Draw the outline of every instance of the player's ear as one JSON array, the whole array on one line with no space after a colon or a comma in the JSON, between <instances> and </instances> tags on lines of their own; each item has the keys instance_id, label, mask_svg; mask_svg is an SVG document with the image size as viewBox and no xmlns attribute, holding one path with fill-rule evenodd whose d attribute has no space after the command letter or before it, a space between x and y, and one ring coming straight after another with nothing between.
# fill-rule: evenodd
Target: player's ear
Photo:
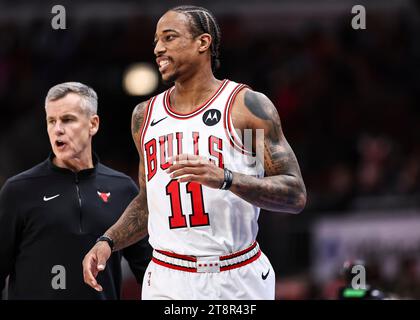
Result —
<instances>
[{"instance_id":1,"label":"player's ear","mask_svg":"<svg viewBox=\"0 0 420 320\"><path fill-rule=\"evenodd\" d=\"M211 35L207 33L203 33L198 37L199 45L199 52L202 53L208 50L211 45L212 41L212 39Z\"/></svg>"}]
</instances>

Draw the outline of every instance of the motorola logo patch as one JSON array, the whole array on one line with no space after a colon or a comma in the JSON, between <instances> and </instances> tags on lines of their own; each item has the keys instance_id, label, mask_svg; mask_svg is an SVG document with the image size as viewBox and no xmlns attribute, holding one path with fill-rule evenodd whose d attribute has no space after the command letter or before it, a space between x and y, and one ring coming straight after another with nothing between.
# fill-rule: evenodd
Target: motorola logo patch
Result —
<instances>
[{"instance_id":1,"label":"motorola logo patch","mask_svg":"<svg viewBox=\"0 0 420 320\"><path fill-rule=\"evenodd\" d=\"M209 109L211 110L207 110L203 115L203 122L208 126L212 126L216 124L220 121L221 117L221 113L219 110L213 109Z\"/></svg>"}]
</instances>

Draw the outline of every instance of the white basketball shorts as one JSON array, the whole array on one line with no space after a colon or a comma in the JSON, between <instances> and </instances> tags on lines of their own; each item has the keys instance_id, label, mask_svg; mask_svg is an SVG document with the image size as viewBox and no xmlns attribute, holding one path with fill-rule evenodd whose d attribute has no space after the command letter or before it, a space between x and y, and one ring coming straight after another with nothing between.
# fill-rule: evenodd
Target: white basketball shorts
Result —
<instances>
[{"instance_id":1,"label":"white basketball shorts","mask_svg":"<svg viewBox=\"0 0 420 320\"><path fill-rule=\"evenodd\" d=\"M254 300L258 299L273 300L275 296L275 273L268 259L260 250L258 243L254 242L251 246L246 249L229 255L213 257L193 257L160 250L154 250L153 257L146 270L142 288L142 299L146 300L159 299L184 300Z\"/></svg>"}]
</instances>

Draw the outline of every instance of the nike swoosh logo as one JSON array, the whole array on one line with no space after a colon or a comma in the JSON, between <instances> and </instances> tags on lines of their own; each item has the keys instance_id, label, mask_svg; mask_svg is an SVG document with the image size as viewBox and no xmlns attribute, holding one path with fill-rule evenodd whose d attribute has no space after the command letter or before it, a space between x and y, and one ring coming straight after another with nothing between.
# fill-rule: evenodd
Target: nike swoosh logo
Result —
<instances>
[{"instance_id":1,"label":"nike swoosh logo","mask_svg":"<svg viewBox=\"0 0 420 320\"><path fill-rule=\"evenodd\" d=\"M59 194L55 195L50 197L44 196L43 200L45 201L49 201L53 199L58 197L59 196L61 195Z\"/></svg>"},{"instance_id":2,"label":"nike swoosh logo","mask_svg":"<svg viewBox=\"0 0 420 320\"><path fill-rule=\"evenodd\" d=\"M264 275L264 273L262 273L262 279L265 280L266 280L269 274L270 270L270 268L267 273Z\"/></svg>"},{"instance_id":3,"label":"nike swoosh logo","mask_svg":"<svg viewBox=\"0 0 420 320\"><path fill-rule=\"evenodd\" d=\"M156 121L153 119L151 123L151 126L153 126L157 124L167 118L167 116L163 118L157 121Z\"/></svg>"}]
</instances>

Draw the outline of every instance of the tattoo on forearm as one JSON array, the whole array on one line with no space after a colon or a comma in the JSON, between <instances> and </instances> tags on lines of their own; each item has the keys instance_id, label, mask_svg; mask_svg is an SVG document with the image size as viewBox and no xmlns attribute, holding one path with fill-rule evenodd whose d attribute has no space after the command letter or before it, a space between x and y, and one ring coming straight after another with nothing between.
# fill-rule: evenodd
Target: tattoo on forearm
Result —
<instances>
[{"instance_id":1,"label":"tattoo on forearm","mask_svg":"<svg viewBox=\"0 0 420 320\"><path fill-rule=\"evenodd\" d=\"M260 179L237 173L234 176L234 187L232 191L244 199L261 208L275 211L296 212L301 210L306 200L306 192L305 188L296 157L287 141L283 135L281 128L281 122L277 111L269 99L260 93L249 90L245 93L244 100L245 107L258 119L258 121L266 130L264 141L264 164L267 177Z\"/></svg>"},{"instance_id":2,"label":"tattoo on forearm","mask_svg":"<svg viewBox=\"0 0 420 320\"><path fill-rule=\"evenodd\" d=\"M296 177L287 175L272 176L261 179L238 173L234 173L234 180L235 187L230 190L245 200L260 208L273 211L292 212L297 212L303 209L306 200L306 196L303 185L300 179Z\"/></svg>"},{"instance_id":3,"label":"tattoo on forearm","mask_svg":"<svg viewBox=\"0 0 420 320\"><path fill-rule=\"evenodd\" d=\"M147 234L147 227L148 215L147 202L141 200L140 195L133 199L133 200L120 218L106 233L108 235L113 239L115 246L115 250L118 250L128 246L136 242L142 238Z\"/></svg>"},{"instance_id":4,"label":"tattoo on forearm","mask_svg":"<svg viewBox=\"0 0 420 320\"><path fill-rule=\"evenodd\" d=\"M138 196L133 199L120 218L106 233L108 235L113 239L116 251L132 244L144 237L147 233L148 209L146 195L146 188L144 176L144 170L142 170L142 166L139 166L139 176L140 192ZM140 161L142 161L140 138L141 133L140 130L144 119L147 102L142 102L133 110L131 127L133 139L139 152Z\"/></svg>"}]
</instances>

